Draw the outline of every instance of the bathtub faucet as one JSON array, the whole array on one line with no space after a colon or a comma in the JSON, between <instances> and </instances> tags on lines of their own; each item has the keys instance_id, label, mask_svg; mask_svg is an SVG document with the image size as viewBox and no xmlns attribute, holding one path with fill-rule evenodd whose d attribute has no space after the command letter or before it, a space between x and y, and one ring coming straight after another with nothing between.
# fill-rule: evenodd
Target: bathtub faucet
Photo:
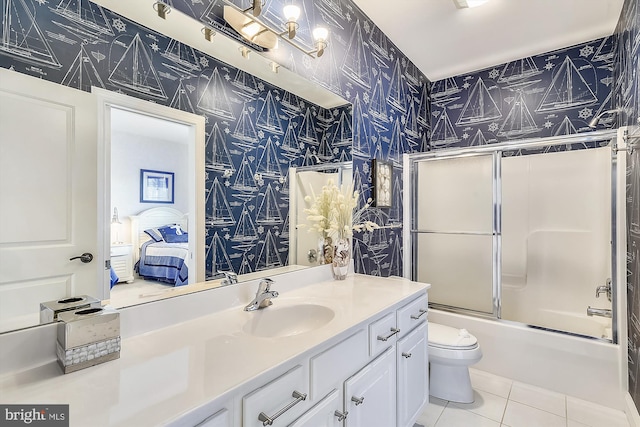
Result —
<instances>
[{"instance_id":1,"label":"bathtub faucet","mask_svg":"<svg viewBox=\"0 0 640 427\"><path fill-rule=\"evenodd\" d=\"M593 308L590 306L588 306L587 311L587 316L598 316L610 318L612 317L612 310L610 309L605 309Z\"/></svg>"},{"instance_id":2,"label":"bathtub faucet","mask_svg":"<svg viewBox=\"0 0 640 427\"><path fill-rule=\"evenodd\" d=\"M610 303L612 300L612 295L611 278L607 279L607 280L605 285L599 286L596 289L596 298L599 298L600 294L605 292Z\"/></svg>"}]
</instances>

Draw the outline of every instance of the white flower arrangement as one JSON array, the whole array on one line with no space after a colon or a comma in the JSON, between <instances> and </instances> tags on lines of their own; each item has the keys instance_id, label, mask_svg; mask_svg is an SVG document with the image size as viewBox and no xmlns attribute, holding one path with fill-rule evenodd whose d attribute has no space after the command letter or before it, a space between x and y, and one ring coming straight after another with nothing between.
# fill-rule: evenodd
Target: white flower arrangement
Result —
<instances>
[{"instance_id":1,"label":"white flower arrangement","mask_svg":"<svg viewBox=\"0 0 640 427\"><path fill-rule=\"evenodd\" d=\"M310 195L305 197L305 201L310 204L310 208L304 209L308 219L312 224L311 229L319 232L322 237L331 237L335 239L348 238L352 237L354 231L372 231L380 227L372 221L359 222L354 224L353 218L361 218L362 214L370 205L372 199L370 198L364 206L356 211L357 203L359 195L358 191L353 191L343 185L339 187L335 184L333 180L329 179L319 195L315 195L312 188L313 199Z\"/></svg>"}]
</instances>

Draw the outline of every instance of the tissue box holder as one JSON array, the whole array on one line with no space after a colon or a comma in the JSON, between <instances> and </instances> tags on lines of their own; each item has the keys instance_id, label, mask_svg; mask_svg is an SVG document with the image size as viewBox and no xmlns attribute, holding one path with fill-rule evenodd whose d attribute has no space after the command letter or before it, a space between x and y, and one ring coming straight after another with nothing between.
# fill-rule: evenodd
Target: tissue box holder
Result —
<instances>
[{"instance_id":1,"label":"tissue box holder","mask_svg":"<svg viewBox=\"0 0 640 427\"><path fill-rule=\"evenodd\" d=\"M58 315L63 312L72 311L76 311L87 308L94 307L101 307L101 301L88 295L81 295L79 296L66 298L52 301L44 302L40 304L40 324L50 323L58 320Z\"/></svg>"},{"instance_id":2,"label":"tissue box holder","mask_svg":"<svg viewBox=\"0 0 640 427\"><path fill-rule=\"evenodd\" d=\"M58 361L65 374L119 358L121 345L119 312L111 309L94 307L77 311L59 313L58 319L59 321L57 333L57 355Z\"/></svg>"}]
</instances>

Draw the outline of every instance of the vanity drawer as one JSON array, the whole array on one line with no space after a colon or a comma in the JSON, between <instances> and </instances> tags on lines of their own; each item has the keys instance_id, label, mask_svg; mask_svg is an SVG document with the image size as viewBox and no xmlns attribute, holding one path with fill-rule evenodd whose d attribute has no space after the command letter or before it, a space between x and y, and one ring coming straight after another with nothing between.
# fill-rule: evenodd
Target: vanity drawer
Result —
<instances>
[{"instance_id":1,"label":"vanity drawer","mask_svg":"<svg viewBox=\"0 0 640 427\"><path fill-rule=\"evenodd\" d=\"M342 383L344 379L352 375L368 362L367 341L367 334L365 330L361 330L353 335L310 359L310 376L311 380L310 384L311 398L313 400L325 395L332 389L337 387Z\"/></svg>"},{"instance_id":2,"label":"vanity drawer","mask_svg":"<svg viewBox=\"0 0 640 427\"><path fill-rule=\"evenodd\" d=\"M401 330L400 335L405 335L411 331L414 328L419 325L427 319L428 305L428 299L426 294L397 310L397 324L399 329Z\"/></svg>"},{"instance_id":3,"label":"vanity drawer","mask_svg":"<svg viewBox=\"0 0 640 427\"><path fill-rule=\"evenodd\" d=\"M273 426L286 426L305 412L309 408L307 371L300 365L298 365L281 376L248 394L242 398L243 427L262 427L265 420L264 415L273 419Z\"/></svg>"},{"instance_id":4,"label":"vanity drawer","mask_svg":"<svg viewBox=\"0 0 640 427\"><path fill-rule=\"evenodd\" d=\"M378 354L382 351L395 343L398 332L396 325L396 312L391 312L369 325L369 353L371 357Z\"/></svg>"}]
</instances>

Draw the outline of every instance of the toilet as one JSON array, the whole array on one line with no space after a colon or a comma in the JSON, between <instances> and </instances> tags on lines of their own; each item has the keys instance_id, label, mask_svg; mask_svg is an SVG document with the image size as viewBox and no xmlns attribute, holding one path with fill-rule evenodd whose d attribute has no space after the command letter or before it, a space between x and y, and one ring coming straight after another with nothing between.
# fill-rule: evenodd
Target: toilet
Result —
<instances>
[{"instance_id":1,"label":"toilet","mask_svg":"<svg viewBox=\"0 0 640 427\"><path fill-rule=\"evenodd\" d=\"M482 353L476 338L465 329L459 329L435 323L428 322L428 348L430 368L430 377L429 394L434 397L449 401L461 403L472 403L474 399L468 367L478 362L482 357Z\"/></svg>"}]
</instances>

